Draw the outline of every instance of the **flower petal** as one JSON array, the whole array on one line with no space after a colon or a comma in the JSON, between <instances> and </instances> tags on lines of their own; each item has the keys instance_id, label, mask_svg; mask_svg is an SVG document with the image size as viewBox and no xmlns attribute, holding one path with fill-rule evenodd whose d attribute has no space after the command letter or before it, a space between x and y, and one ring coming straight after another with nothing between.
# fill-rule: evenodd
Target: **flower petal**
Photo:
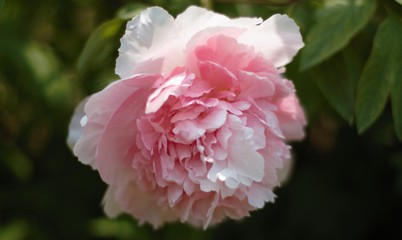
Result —
<instances>
[{"instance_id":1,"label":"flower petal","mask_svg":"<svg viewBox=\"0 0 402 240\"><path fill-rule=\"evenodd\" d=\"M79 103L79 104L76 108L70 122L69 127L67 142L68 146L72 149L73 149L78 140L81 136L83 131L83 127L81 121L85 115L84 107L87 101L88 101L88 97Z\"/></svg>"},{"instance_id":2,"label":"flower petal","mask_svg":"<svg viewBox=\"0 0 402 240\"><path fill-rule=\"evenodd\" d=\"M143 75L117 81L111 84L102 91L91 96L85 104L84 109L87 118L87 122L83 128L82 134L74 146L73 151L80 161L85 164L90 164L91 166L96 168L96 164L94 161L97 155L98 145L107 123L118 108L130 94L134 93L139 89L147 86L151 86L159 77L158 75Z\"/></svg>"},{"instance_id":3,"label":"flower petal","mask_svg":"<svg viewBox=\"0 0 402 240\"><path fill-rule=\"evenodd\" d=\"M145 70L149 73L157 73L161 68L162 61L157 60L164 56L162 52L166 49L171 49L165 44L171 42L175 38L174 24L174 20L172 16L162 8L158 7L152 7L147 9L128 23L125 34L121 40L121 46L119 49L119 56L116 62L116 73L122 78L128 77L134 74L143 73ZM153 59L154 63L147 63L147 65L154 67L152 68L144 69L143 66L139 68L138 64L151 59Z\"/></svg>"},{"instance_id":4,"label":"flower petal","mask_svg":"<svg viewBox=\"0 0 402 240\"><path fill-rule=\"evenodd\" d=\"M264 160L262 156L255 150L250 138L252 134L251 129L246 127L242 126L239 119L233 115L229 115L229 120L231 127L232 131L232 135L229 139L228 146L229 158L228 165L234 169L237 173L243 176L251 179L257 182L261 181L264 175Z\"/></svg>"},{"instance_id":5,"label":"flower petal","mask_svg":"<svg viewBox=\"0 0 402 240\"><path fill-rule=\"evenodd\" d=\"M170 96L178 96L184 94L188 89L192 82L194 78L194 74L189 74L185 72L182 72L178 74L171 77L151 94L148 99L146 106L145 113L152 113L158 111L160 108L166 101Z\"/></svg>"},{"instance_id":6,"label":"flower petal","mask_svg":"<svg viewBox=\"0 0 402 240\"><path fill-rule=\"evenodd\" d=\"M250 46L254 46L256 52L261 52L268 59L273 62L276 67L280 67L285 65L290 62L299 49L304 46L300 32L298 27L294 21L285 15L275 14L261 24L253 27L239 36L238 41L243 44Z\"/></svg>"},{"instance_id":7,"label":"flower petal","mask_svg":"<svg viewBox=\"0 0 402 240\"><path fill-rule=\"evenodd\" d=\"M306 119L303 111L297 98L294 93L283 99L278 103L279 108L277 115L281 130L287 140L299 140L304 138L304 127L306 124Z\"/></svg>"}]
</instances>

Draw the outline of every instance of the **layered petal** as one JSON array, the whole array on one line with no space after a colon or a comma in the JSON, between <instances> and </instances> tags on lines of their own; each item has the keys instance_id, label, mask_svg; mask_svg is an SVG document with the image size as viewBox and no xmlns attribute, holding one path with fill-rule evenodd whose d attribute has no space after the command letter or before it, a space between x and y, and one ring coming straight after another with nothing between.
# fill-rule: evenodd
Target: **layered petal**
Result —
<instances>
[{"instance_id":1,"label":"layered petal","mask_svg":"<svg viewBox=\"0 0 402 240\"><path fill-rule=\"evenodd\" d=\"M239 36L238 41L243 44L254 47L256 52L260 52L277 67L283 66L290 62L292 58L296 55L297 51L304 46L301 35L299 31L299 28L294 21L285 15L275 14L260 24L252 27Z\"/></svg>"}]
</instances>

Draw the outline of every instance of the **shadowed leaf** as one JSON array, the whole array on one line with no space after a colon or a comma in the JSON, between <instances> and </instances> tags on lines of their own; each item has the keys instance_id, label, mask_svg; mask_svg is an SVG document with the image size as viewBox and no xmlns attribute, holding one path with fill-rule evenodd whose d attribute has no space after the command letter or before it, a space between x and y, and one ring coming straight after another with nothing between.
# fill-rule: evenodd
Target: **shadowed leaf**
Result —
<instances>
[{"instance_id":1,"label":"shadowed leaf","mask_svg":"<svg viewBox=\"0 0 402 240\"><path fill-rule=\"evenodd\" d=\"M402 46L402 29L400 20L395 17L391 16L384 20L378 29L375 37L372 50L369 58L363 70L361 78L358 85L356 100L356 120L358 132L361 133L371 126L380 115L384 108L393 84L396 83L394 88L401 86L400 81L401 76ZM401 136L400 128L401 120L400 116L401 112L399 108L401 89L392 89L394 105L393 109L397 127L399 133L398 136Z\"/></svg>"},{"instance_id":2,"label":"shadowed leaf","mask_svg":"<svg viewBox=\"0 0 402 240\"><path fill-rule=\"evenodd\" d=\"M302 50L301 57L301 69L305 70L316 65L334 54L348 44L348 43L366 24L370 19L376 8L376 3L374 0L362 1L354 0L356 1L342 1L338 4L332 4L336 2L326 1L330 4L317 13L316 23L307 34L306 43L306 47Z\"/></svg>"}]
</instances>

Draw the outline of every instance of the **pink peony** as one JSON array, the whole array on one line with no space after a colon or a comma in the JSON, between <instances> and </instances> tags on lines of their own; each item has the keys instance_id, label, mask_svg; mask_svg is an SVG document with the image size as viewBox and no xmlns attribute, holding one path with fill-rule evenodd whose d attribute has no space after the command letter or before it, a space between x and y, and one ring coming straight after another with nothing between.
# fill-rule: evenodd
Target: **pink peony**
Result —
<instances>
[{"instance_id":1,"label":"pink peony","mask_svg":"<svg viewBox=\"0 0 402 240\"><path fill-rule=\"evenodd\" d=\"M234 19L197 7L190 7L175 19L158 6L147 9L128 23L125 34L122 39L115 72L122 78L90 97L78 107L71 123L68 141L79 160L97 170L108 186L104 199L104 207L107 215L113 217L123 212L131 214L141 223L148 222L157 228L166 222L178 220L205 228L226 218L239 219L249 215L250 211L263 207L266 202L273 202L275 197L273 189L280 184L280 172L290 159L290 146L285 142L303 138L306 121L295 92L292 82L282 76L284 67L303 45L299 30L295 23L285 15L274 15L264 22L258 18L240 18Z\"/></svg>"}]
</instances>

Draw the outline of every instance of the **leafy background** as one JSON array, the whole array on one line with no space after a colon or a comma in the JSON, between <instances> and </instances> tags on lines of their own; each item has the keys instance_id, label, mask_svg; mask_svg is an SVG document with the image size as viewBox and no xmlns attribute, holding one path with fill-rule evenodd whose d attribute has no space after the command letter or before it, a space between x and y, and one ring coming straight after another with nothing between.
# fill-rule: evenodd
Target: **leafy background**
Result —
<instances>
[{"instance_id":1,"label":"leafy background","mask_svg":"<svg viewBox=\"0 0 402 240\"><path fill-rule=\"evenodd\" d=\"M19 0L0 0L0 239L195 239L402 239L402 4L400 0L320 0L306 1L298 0L218 0L214 1L156 0L145 1L113 0L66 0L62 1L42 0L31 1ZM121 216L116 219L105 219L100 204L105 187L96 172L78 162L72 155L65 143L68 123L75 105L84 97L101 89L117 78L114 74L114 62L126 21L148 6L159 5L175 15L191 4L205 6L230 16L258 16L266 18L275 13L286 13L296 20L307 45L287 68L287 76L294 81L301 101L308 115L307 137L304 141L293 144L295 164L290 181L276 191L278 197L276 203L267 205L242 221L228 221L204 231L178 223L170 224L156 231L149 226L140 226L129 216Z\"/></svg>"}]
</instances>

